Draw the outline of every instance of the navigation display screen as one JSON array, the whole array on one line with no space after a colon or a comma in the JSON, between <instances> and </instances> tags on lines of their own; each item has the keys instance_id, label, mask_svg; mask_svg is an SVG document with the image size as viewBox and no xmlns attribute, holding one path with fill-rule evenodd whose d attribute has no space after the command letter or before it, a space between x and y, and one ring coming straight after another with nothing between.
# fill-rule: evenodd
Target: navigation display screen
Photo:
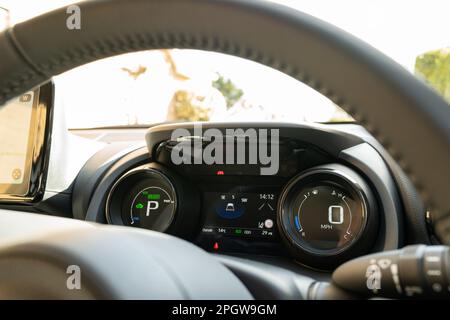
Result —
<instances>
[{"instance_id":1,"label":"navigation display screen","mask_svg":"<svg viewBox=\"0 0 450 320\"><path fill-rule=\"evenodd\" d=\"M35 99L35 92L30 91L9 102L7 105L0 107L0 137L1 141L0 146L0 184L22 184L27 179L26 175L27 153L29 146L30 129L32 121L32 116L33 106Z\"/></svg>"},{"instance_id":2,"label":"navigation display screen","mask_svg":"<svg viewBox=\"0 0 450 320\"><path fill-rule=\"evenodd\" d=\"M204 210L205 222L201 233L208 234L229 236L242 237L258 237L271 238L275 235L276 229L276 220L277 192L272 188L265 188L268 190L257 190L225 192L204 192Z\"/></svg>"}]
</instances>

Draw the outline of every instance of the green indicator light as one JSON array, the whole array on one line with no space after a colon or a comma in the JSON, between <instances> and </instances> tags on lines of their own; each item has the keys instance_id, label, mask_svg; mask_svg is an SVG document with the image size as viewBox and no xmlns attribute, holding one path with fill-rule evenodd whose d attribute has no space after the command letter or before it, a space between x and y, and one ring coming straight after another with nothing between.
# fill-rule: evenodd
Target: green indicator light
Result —
<instances>
[{"instance_id":1,"label":"green indicator light","mask_svg":"<svg viewBox=\"0 0 450 320\"><path fill-rule=\"evenodd\" d=\"M144 195L148 195L148 191L143 191L142 194Z\"/></svg>"},{"instance_id":2,"label":"green indicator light","mask_svg":"<svg viewBox=\"0 0 450 320\"><path fill-rule=\"evenodd\" d=\"M160 194L148 194L147 197L149 200L156 200L160 199Z\"/></svg>"},{"instance_id":3,"label":"green indicator light","mask_svg":"<svg viewBox=\"0 0 450 320\"><path fill-rule=\"evenodd\" d=\"M138 205L137 203L135 207L138 209L141 209L145 206L141 203L138 203Z\"/></svg>"},{"instance_id":4,"label":"green indicator light","mask_svg":"<svg viewBox=\"0 0 450 320\"><path fill-rule=\"evenodd\" d=\"M235 232L235 234L242 234L242 230L240 229L236 229Z\"/></svg>"}]
</instances>

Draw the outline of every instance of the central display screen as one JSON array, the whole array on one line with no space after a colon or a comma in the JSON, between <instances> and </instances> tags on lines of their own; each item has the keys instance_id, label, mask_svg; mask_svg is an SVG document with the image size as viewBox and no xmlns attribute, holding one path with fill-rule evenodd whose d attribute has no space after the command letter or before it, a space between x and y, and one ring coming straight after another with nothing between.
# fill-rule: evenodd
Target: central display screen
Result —
<instances>
[{"instance_id":1,"label":"central display screen","mask_svg":"<svg viewBox=\"0 0 450 320\"><path fill-rule=\"evenodd\" d=\"M276 215L278 195L276 188L265 188L265 190L258 190L239 191L243 188L234 188L234 190L226 192L204 192L203 210L205 221L202 231L203 234L208 234L248 238L251 237L257 237L272 238L276 232Z\"/></svg>"},{"instance_id":2,"label":"central display screen","mask_svg":"<svg viewBox=\"0 0 450 320\"><path fill-rule=\"evenodd\" d=\"M32 112L35 101L35 91L29 91L21 96L12 100L7 104L0 107L0 135L2 139L0 146L0 184L4 185L21 184L27 179L27 155L29 156L30 133L32 124Z\"/></svg>"}]
</instances>

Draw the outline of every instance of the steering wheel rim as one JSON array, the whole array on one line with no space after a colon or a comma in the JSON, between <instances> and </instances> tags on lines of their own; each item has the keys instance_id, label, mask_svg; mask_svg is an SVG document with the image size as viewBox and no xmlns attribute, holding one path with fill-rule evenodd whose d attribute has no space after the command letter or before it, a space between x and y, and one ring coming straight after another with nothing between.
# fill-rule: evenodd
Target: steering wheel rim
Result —
<instances>
[{"instance_id":1,"label":"steering wheel rim","mask_svg":"<svg viewBox=\"0 0 450 320\"><path fill-rule=\"evenodd\" d=\"M448 192L450 153L450 107L443 99L397 64L370 46L337 28L303 13L270 2L229 0L111 0L82 2L77 5L81 14L81 29L69 30L65 24L71 13L62 8L19 24L0 34L0 51L2 55L0 62L0 104L17 95L38 85L51 77L80 65L117 54L148 49L175 48L188 48L221 52L256 61L283 72L309 85L339 105L363 125L381 142L410 178L432 210L437 223L437 233L444 243L450 244L450 198Z\"/></svg>"}]
</instances>

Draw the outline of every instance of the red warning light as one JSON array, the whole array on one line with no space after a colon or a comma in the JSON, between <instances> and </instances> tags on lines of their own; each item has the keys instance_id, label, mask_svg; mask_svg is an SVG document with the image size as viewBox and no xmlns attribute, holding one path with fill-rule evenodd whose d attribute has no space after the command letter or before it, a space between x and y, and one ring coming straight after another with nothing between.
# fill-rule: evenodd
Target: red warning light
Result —
<instances>
[{"instance_id":1,"label":"red warning light","mask_svg":"<svg viewBox=\"0 0 450 320\"><path fill-rule=\"evenodd\" d=\"M216 175L220 176L218 175L224 175L224 171L223 170L219 170L216 172Z\"/></svg>"},{"instance_id":2,"label":"red warning light","mask_svg":"<svg viewBox=\"0 0 450 320\"><path fill-rule=\"evenodd\" d=\"M218 242L215 242L213 246L214 251L215 250L218 250L219 249L219 245Z\"/></svg>"}]
</instances>

